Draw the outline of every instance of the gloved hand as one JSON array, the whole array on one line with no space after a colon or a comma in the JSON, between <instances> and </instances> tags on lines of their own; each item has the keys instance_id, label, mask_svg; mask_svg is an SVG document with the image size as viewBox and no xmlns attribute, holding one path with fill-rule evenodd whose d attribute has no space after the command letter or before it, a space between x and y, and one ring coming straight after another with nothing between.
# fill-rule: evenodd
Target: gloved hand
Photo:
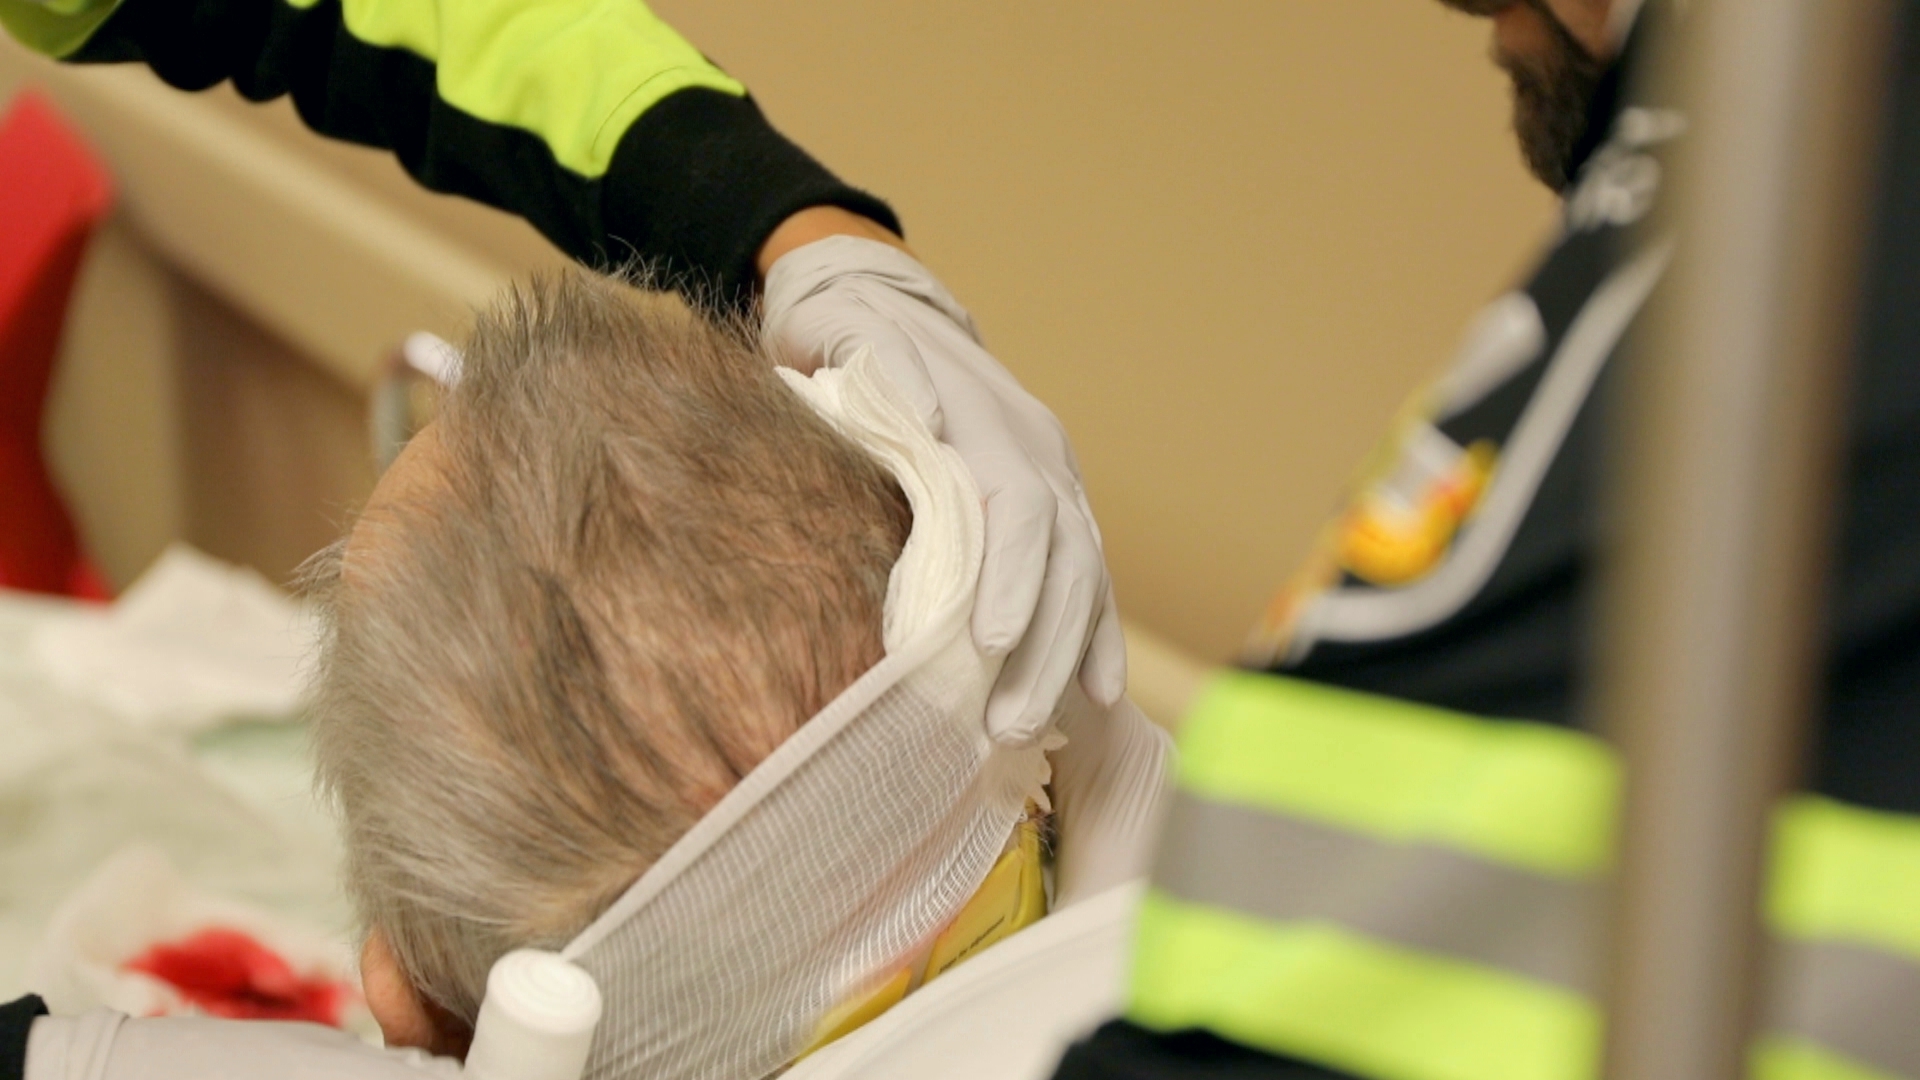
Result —
<instances>
[{"instance_id":1,"label":"gloved hand","mask_svg":"<svg viewBox=\"0 0 1920 1080\"><path fill-rule=\"evenodd\" d=\"M37 1018L29 1036L24 1080L414 1080L461 1080L459 1062L415 1052L375 1048L342 1031L307 1023L223 1020L197 1017L134 1019L105 1008L77 1016Z\"/></svg>"},{"instance_id":2,"label":"gloved hand","mask_svg":"<svg viewBox=\"0 0 1920 1080\"><path fill-rule=\"evenodd\" d=\"M1158 838L1174 753L1172 740L1125 697L1112 708L1098 707L1079 694L1068 693L1059 726L1067 743L1049 755L1053 766L1050 785L1056 832L1053 907L1061 909L1148 874Z\"/></svg>"},{"instance_id":3,"label":"gloved hand","mask_svg":"<svg viewBox=\"0 0 1920 1080\"><path fill-rule=\"evenodd\" d=\"M1126 689L1125 647L1094 521L1087 503L1073 452L1057 419L984 350L970 316L924 266L902 250L871 240L835 235L781 255L767 273L763 300L766 336L795 365L843 365L864 345L871 345L882 367L936 436L956 450L971 472L985 503L985 553L971 629L976 642L986 653L1007 657L987 708L988 733L1003 745L1028 745L1044 731L1076 670L1087 696L1103 706L1116 703Z\"/></svg>"}]
</instances>

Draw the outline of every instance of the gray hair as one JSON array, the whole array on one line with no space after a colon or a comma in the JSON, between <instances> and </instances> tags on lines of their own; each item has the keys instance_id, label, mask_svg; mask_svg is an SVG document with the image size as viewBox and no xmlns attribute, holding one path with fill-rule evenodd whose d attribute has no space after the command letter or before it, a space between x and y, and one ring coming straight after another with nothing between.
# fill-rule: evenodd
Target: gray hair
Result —
<instances>
[{"instance_id":1,"label":"gray hair","mask_svg":"<svg viewBox=\"0 0 1920 1080\"><path fill-rule=\"evenodd\" d=\"M314 745L320 782L344 821L349 888L367 925L379 928L420 992L471 1024L492 962L516 946L558 947L590 922L768 753L882 656L881 621L888 576L911 526L905 499L884 469L820 420L779 379L743 327L713 324L678 301L574 270L512 291L479 319L465 351L464 375L437 418L439 485L362 518L350 558L341 543L314 559L304 577L327 626L314 679Z\"/></svg>"}]
</instances>

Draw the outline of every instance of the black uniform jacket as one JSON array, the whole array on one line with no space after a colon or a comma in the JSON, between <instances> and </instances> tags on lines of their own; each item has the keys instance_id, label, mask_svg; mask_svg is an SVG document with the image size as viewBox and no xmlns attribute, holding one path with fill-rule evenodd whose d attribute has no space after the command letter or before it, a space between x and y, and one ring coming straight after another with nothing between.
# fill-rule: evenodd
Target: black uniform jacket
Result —
<instances>
[{"instance_id":1,"label":"black uniform jacket","mask_svg":"<svg viewBox=\"0 0 1920 1080\"><path fill-rule=\"evenodd\" d=\"M1525 499L1477 506L1473 530L1507 537L1471 552L1401 536L1384 542L1363 527L1331 530L1321 557L1280 597L1254 639L1250 662L1288 675L1474 714L1586 728L1599 502L1615 354L1631 336L1673 241L1648 222L1664 150L1685 133L1681 117L1638 98L1632 68L1662 24L1657 2L1647 11L1593 103L1559 238L1523 289L1498 301L1481 321L1461 362L1409 422L1420 426L1372 465L1356 497L1378 484L1402 506L1418 502L1420 485L1486 458L1508 476L1532 476ZM1806 788L1830 798L1876 810L1920 815L1920 14L1903 5L1861 326L1853 362L1841 501L1827 589L1824 704ZM1069 1052L1056 1080L1179 1078L1331 1078L1345 1074L1241 1047L1201 1030L1160 1034L1117 1020ZM1576 319L1589 324L1581 342L1568 341Z\"/></svg>"}]
</instances>

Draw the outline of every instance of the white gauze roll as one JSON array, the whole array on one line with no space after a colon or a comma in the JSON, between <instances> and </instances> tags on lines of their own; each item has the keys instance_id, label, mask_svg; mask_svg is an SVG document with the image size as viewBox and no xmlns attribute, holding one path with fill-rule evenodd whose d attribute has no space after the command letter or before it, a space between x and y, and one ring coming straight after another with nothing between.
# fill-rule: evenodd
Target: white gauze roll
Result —
<instances>
[{"instance_id":1,"label":"white gauze roll","mask_svg":"<svg viewBox=\"0 0 1920 1080\"><path fill-rule=\"evenodd\" d=\"M1049 766L1040 747L1012 750L996 746L983 731L984 704L1000 665L975 649L969 627L983 548L979 493L957 455L936 441L863 350L848 366L807 377L782 369L789 384L837 429L891 469L914 511L911 533L891 576L885 610L886 657L808 722L750 774L563 952L595 977L606 1002L587 1068L588 1080L643 1076L651 1080L759 1080L794 1060L826 1013L918 950L953 917L981 884L1031 798L1042 799Z\"/></svg>"}]
</instances>

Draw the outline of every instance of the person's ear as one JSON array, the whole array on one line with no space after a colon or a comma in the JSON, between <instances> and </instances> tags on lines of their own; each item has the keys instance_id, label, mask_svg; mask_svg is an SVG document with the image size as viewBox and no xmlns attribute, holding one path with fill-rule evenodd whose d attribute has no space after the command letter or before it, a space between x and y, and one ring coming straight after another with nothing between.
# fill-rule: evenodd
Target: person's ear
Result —
<instances>
[{"instance_id":1,"label":"person's ear","mask_svg":"<svg viewBox=\"0 0 1920 1080\"><path fill-rule=\"evenodd\" d=\"M363 991L369 1010L381 1030L387 1046L423 1049L435 1055L463 1058L471 1042L471 1032L459 1020L424 998L398 963L382 931L376 928L369 933L363 948L360 967Z\"/></svg>"}]
</instances>

